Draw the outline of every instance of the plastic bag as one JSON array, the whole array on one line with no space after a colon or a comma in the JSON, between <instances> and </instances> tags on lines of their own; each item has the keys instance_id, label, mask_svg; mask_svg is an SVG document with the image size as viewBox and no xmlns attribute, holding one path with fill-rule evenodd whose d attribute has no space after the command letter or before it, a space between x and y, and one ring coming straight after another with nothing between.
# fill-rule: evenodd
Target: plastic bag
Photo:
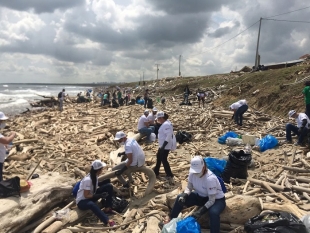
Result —
<instances>
[{"instance_id":1,"label":"plastic bag","mask_svg":"<svg viewBox=\"0 0 310 233\"><path fill-rule=\"evenodd\" d=\"M224 135L218 138L218 143L223 144L227 143L226 142L226 139L229 137L234 138L238 138L238 134L232 131L227 132L225 135Z\"/></svg>"},{"instance_id":2,"label":"plastic bag","mask_svg":"<svg viewBox=\"0 0 310 233\"><path fill-rule=\"evenodd\" d=\"M181 219L182 221L182 218L173 218L170 222L164 225L162 230L161 233L177 233L177 229L176 231L177 225L177 221L178 223Z\"/></svg>"},{"instance_id":3,"label":"plastic bag","mask_svg":"<svg viewBox=\"0 0 310 233\"><path fill-rule=\"evenodd\" d=\"M201 231L201 229L199 223L192 217L188 217L178 222L177 223L177 233L200 233Z\"/></svg>"},{"instance_id":4,"label":"plastic bag","mask_svg":"<svg viewBox=\"0 0 310 233\"><path fill-rule=\"evenodd\" d=\"M204 158L205 163L206 161L207 167L208 169L212 171L215 175L220 176L221 176L222 172L223 172L227 162L228 161L224 160L215 158L207 157L209 158Z\"/></svg>"},{"instance_id":5,"label":"plastic bag","mask_svg":"<svg viewBox=\"0 0 310 233\"><path fill-rule=\"evenodd\" d=\"M243 144L243 140L238 138L234 138L228 137L226 140L226 145L231 146L236 146L241 145Z\"/></svg>"},{"instance_id":6,"label":"plastic bag","mask_svg":"<svg viewBox=\"0 0 310 233\"><path fill-rule=\"evenodd\" d=\"M54 212L53 217L57 220L62 220L70 218L70 213L69 215L70 210L69 208L65 208L67 209L59 210Z\"/></svg>"},{"instance_id":7,"label":"plastic bag","mask_svg":"<svg viewBox=\"0 0 310 233\"><path fill-rule=\"evenodd\" d=\"M301 220L306 227L308 231L308 233L310 233L310 214L308 214L304 216L301 218Z\"/></svg>"},{"instance_id":8,"label":"plastic bag","mask_svg":"<svg viewBox=\"0 0 310 233\"><path fill-rule=\"evenodd\" d=\"M151 133L150 137L150 141L153 142L156 140L156 136L155 133Z\"/></svg>"},{"instance_id":9,"label":"plastic bag","mask_svg":"<svg viewBox=\"0 0 310 233\"><path fill-rule=\"evenodd\" d=\"M268 135L266 136L260 140L259 145L261 153L262 152L267 151L265 150L271 149L277 146L278 145L278 141L275 137L271 135Z\"/></svg>"}]
</instances>

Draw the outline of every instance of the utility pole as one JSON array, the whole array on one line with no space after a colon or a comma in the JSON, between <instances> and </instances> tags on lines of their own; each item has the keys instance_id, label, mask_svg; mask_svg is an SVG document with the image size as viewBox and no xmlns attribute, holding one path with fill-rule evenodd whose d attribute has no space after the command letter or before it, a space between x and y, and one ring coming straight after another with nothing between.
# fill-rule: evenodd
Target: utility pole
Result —
<instances>
[{"instance_id":1,"label":"utility pole","mask_svg":"<svg viewBox=\"0 0 310 233\"><path fill-rule=\"evenodd\" d=\"M144 84L144 70L143 72L143 86Z\"/></svg>"},{"instance_id":2,"label":"utility pole","mask_svg":"<svg viewBox=\"0 0 310 233\"><path fill-rule=\"evenodd\" d=\"M256 50L255 63L255 68L257 69L259 64L258 63L258 56L259 56L258 52L259 48L260 34L261 29L262 17L260 18L259 29L258 35L257 46Z\"/></svg>"},{"instance_id":3,"label":"utility pole","mask_svg":"<svg viewBox=\"0 0 310 233\"><path fill-rule=\"evenodd\" d=\"M179 55L179 78L181 75L181 71L180 67L181 63L181 59L182 55Z\"/></svg>"},{"instance_id":4,"label":"utility pole","mask_svg":"<svg viewBox=\"0 0 310 233\"><path fill-rule=\"evenodd\" d=\"M158 75L159 67L158 69L159 64L155 64L157 67L157 82L158 80Z\"/></svg>"}]
</instances>

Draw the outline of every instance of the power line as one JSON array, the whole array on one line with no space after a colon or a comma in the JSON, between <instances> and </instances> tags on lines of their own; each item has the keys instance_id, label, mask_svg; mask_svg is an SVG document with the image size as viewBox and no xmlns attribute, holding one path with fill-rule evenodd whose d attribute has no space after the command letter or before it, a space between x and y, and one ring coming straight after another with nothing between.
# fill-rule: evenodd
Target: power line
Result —
<instances>
[{"instance_id":1,"label":"power line","mask_svg":"<svg viewBox=\"0 0 310 233\"><path fill-rule=\"evenodd\" d=\"M283 15L295 12L310 8L310 6L308 6L303 8L302 8L287 12L272 16L265 18L266 19L272 18Z\"/></svg>"},{"instance_id":2,"label":"power line","mask_svg":"<svg viewBox=\"0 0 310 233\"><path fill-rule=\"evenodd\" d=\"M283 20L273 19L263 18L264 20L275 21L289 22L298 23L310 23L310 21L302 21L288 20Z\"/></svg>"}]
</instances>

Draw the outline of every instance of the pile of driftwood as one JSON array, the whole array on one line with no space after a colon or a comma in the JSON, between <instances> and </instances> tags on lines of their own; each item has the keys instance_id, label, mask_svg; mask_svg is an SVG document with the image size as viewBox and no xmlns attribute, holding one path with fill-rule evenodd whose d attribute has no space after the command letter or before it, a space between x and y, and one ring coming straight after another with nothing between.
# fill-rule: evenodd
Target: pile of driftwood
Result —
<instances>
[{"instance_id":1,"label":"pile of driftwood","mask_svg":"<svg viewBox=\"0 0 310 233\"><path fill-rule=\"evenodd\" d=\"M217 143L217 138L228 131L232 130L240 134L251 134L261 138L268 134L276 136L279 140L284 139L285 134L284 130L285 122L281 119L272 117L251 108L245 115L245 122L243 128L237 128L231 119L232 113L224 110L210 103L203 109L194 104L193 106L179 106L181 96L168 97L166 105L155 106L160 110L167 112L176 132L181 129L193 134L193 140L189 143L178 145L177 150L169 154L169 161L175 176L173 182L162 179L155 180L149 170L156 162L157 142L150 144L144 143L144 139L137 138L146 154L146 168L139 173L134 174L134 183L130 190L123 190L118 181L110 171L115 161L111 158L112 152L118 150L118 146L113 140L116 131L122 130L133 137L137 136L137 121L144 111L143 106L134 105L117 108L101 108L98 103L78 104L65 104L63 113L52 109L38 113L28 113L14 118L7 124L11 127L4 134L12 130L17 132L17 137L14 141L14 145L4 165L4 174L7 178L17 175L26 179L37 165L36 173L43 177L51 172L57 172L63 177L67 177L68 181L63 184L52 184L51 190L44 193L36 193L34 188L36 184L31 188L28 198L31 203L35 196L44 202L46 197L54 195L52 191L64 189L84 177L89 170L91 162L96 159L100 159L109 165L104 178L110 177L118 195L130 199L130 206L125 213L112 216L119 226L115 228L104 228L98 223L98 219L86 211L79 211L68 191L61 192L57 202L49 203L45 209L31 208L32 212L23 212L23 206L15 206L20 218L26 213L28 217L26 222L13 222L5 228L8 232L21 232L20 229L26 227L26 230L37 232L100 232L104 230L114 232L159 232L158 224L164 216L168 214L178 193L182 192L186 184L191 156L198 155L225 158L233 148ZM240 227L250 218L264 210L285 210L293 213L300 217L308 210L310 189L308 185L310 178L310 162L304 153L308 152L291 145L284 145L263 153L253 150L252 155L255 166L249 170L249 176L248 180L233 179L227 186L229 191L226 195L227 199L227 207L221 218L223 232L229 232ZM62 209L70 211L69 216L63 219L58 219L52 216L51 211ZM207 216L200 219L201 227L208 227ZM188 215L194 208L184 209L182 217ZM211 98L218 98L219 94L215 90ZM161 167L160 173L164 177L164 171ZM5 216L0 221L0 226L4 225L2 221ZM60 208L59 202L64 203Z\"/></svg>"}]
</instances>

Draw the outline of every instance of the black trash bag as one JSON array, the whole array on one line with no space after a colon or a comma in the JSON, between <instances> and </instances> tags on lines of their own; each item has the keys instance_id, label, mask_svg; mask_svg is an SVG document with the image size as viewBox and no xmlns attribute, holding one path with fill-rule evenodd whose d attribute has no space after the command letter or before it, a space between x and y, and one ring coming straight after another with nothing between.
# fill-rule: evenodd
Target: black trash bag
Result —
<instances>
[{"instance_id":1,"label":"black trash bag","mask_svg":"<svg viewBox=\"0 0 310 233\"><path fill-rule=\"evenodd\" d=\"M113 195L112 200L112 209L119 213L122 213L127 207L129 203L126 199L122 199L118 197L114 197Z\"/></svg>"},{"instance_id":2,"label":"black trash bag","mask_svg":"<svg viewBox=\"0 0 310 233\"><path fill-rule=\"evenodd\" d=\"M112 107L114 108L118 108L119 106L119 105L114 98L113 100L112 98Z\"/></svg>"},{"instance_id":3,"label":"black trash bag","mask_svg":"<svg viewBox=\"0 0 310 233\"><path fill-rule=\"evenodd\" d=\"M136 104L136 100L135 99L131 99L129 103L129 105L135 105Z\"/></svg>"},{"instance_id":4,"label":"black trash bag","mask_svg":"<svg viewBox=\"0 0 310 233\"><path fill-rule=\"evenodd\" d=\"M247 154L242 150L238 151L231 151L229 155L229 158L227 162L224 170L222 174L222 179L223 179L225 183L229 183L232 176L234 178L247 179L248 175L247 168L248 170L248 166L251 162L252 158L251 154Z\"/></svg>"},{"instance_id":5,"label":"black trash bag","mask_svg":"<svg viewBox=\"0 0 310 233\"><path fill-rule=\"evenodd\" d=\"M0 182L0 198L4 198L12 196L19 196L20 198L20 178L16 176L16 177L1 181Z\"/></svg>"},{"instance_id":6,"label":"black trash bag","mask_svg":"<svg viewBox=\"0 0 310 233\"><path fill-rule=\"evenodd\" d=\"M176 141L181 144L185 142L191 141L192 137L192 135L191 134L186 132L187 131L178 131L175 137L176 137Z\"/></svg>"},{"instance_id":7,"label":"black trash bag","mask_svg":"<svg viewBox=\"0 0 310 233\"><path fill-rule=\"evenodd\" d=\"M260 215L258 215L252 218L245 224L244 229L247 233L261 233L265 232L272 233L306 233L308 232L306 226L293 214L286 212L275 212L271 213L267 213Z\"/></svg>"}]
</instances>

